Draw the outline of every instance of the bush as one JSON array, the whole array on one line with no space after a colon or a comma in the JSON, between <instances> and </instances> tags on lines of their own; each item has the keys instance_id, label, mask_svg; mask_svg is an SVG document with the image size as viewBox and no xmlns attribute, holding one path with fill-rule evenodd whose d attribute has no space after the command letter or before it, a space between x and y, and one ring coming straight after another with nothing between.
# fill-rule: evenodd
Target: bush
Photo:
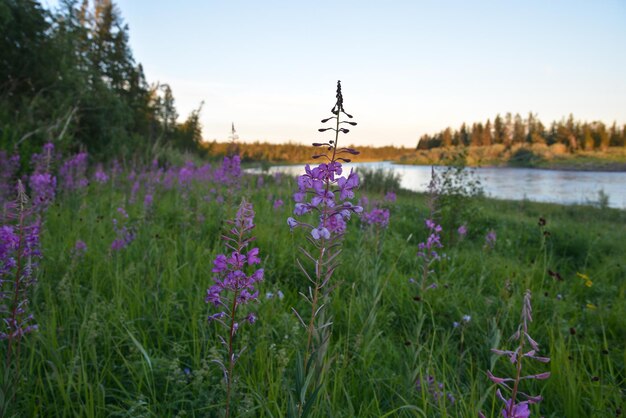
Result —
<instances>
[{"instance_id":1,"label":"bush","mask_svg":"<svg viewBox=\"0 0 626 418\"><path fill-rule=\"evenodd\" d=\"M379 192L396 191L400 189L401 175L390 170L386 170L381 168L358 168L357 172L361 181L360 189L369 192Z\"/></svg>"}]
</instances>

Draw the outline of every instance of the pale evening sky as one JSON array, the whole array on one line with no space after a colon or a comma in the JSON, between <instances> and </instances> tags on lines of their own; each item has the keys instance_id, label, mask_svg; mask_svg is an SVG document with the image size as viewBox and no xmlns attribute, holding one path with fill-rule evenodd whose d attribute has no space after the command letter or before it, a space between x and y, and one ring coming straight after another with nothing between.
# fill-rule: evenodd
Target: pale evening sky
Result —
<instances>
[{"instance_id":1,"label":"pale evening sky","mask_svg":"<svg viewBox=\"0 0 626 418\"><path fill-rule=\"evenodd\" d=\"M232 120L244 142L256 140L310 142L321 138L316 129L334 104L335 82L342 79L346 109L359 123L348 137L353 144L398 145L415 146L420 135L495 117L495 113L518 112L525 116L533 110L545 124L572 113L580 120L626 123L626 1L434 1L206 1L122 0L115 1L130 29L130 43L136 61L143 64L148 81L171 84L181 121L204 100L201 118L204 139L227 140ZM42 1L46 4L57 4L54 0Z\"/></svg>"}]
</instances>

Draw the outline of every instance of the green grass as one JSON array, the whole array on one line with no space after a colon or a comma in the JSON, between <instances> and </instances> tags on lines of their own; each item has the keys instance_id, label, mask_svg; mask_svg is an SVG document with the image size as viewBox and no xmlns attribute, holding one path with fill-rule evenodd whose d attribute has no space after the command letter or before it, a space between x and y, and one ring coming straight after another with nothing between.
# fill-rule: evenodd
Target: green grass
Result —
<instances>
[{"instance_id":1,"label":"green grass","mask_svg":"<svg viewBox=\"0 0 626 418\"><path fill-rule=\"evenodd\" d=\"M517 329L524 289L532 289L534 314L531 333L552 360L548 365L529 365L529 372L553 371L548 381L524 383L525 391L545 397L532 415L548 417L611 417L624 406L626 342L626 212L608 209L475 199L472 219L461 219L468 224L469 236L460 242L444 219L444 260L434 266L438 288L421 295L408 280L418 275L417 243L426 239L424 197L405 193L392 208L390 228L379 235L361 227L355 219L349 227L329 309L334 321L329 352L330 368L313 417L474 417L480 409L488 416L499 417L501 406L485 370L504 376L514 371L506 359L492 356L491 347L511 347L508 337ZM266 271L255 326L242 326L237 344L249 346L236 365L235 417L284 417L294 380L296 351L302 351L307 338L290 308L306 309L299 292L306 292L307 281L296 265L297 246L305 241L301 230L290 233L285 221L293 209L290 197L297 187L289 178L277 185L267 176L262 190L252 178L224 204L203 200L210 187L197 185L187 199L173 190L155 195L155 210L145 213L142 203L126 204L130 188L93 185L83 194L59 197L48 212L42 234L44 256L31 306L40 329L22 341L23 377L13 412L19 417L219 417L224 409L224 387L221 369L213 362L219 348L218 326L205 321L212 308L204 303L206 288L212 283L212 258L224 250L219 234L243 194L255 205L257 227L255 231ZM118 207L124 205L137 232L137 239L118 254L108 250L114 237L112 221ZM433 374L457 402L434 401L426 390L416 390L415 379ZM80 260L70 254L78 238L88 243L88 253ZM494 250L484 249L484 234L493 227L499 236ZM551 235L545 241L536 222L543 216ZM473 319L456 330L451 324L467 313ZM274 211L269 195L287 202L282 210ZM284 291L285 299L265 299L264 293ZM576 272L588 274L594 285L587 288ZM558 271L565 280L557 283L546 270Z\"/></svg>"}]
</instances>

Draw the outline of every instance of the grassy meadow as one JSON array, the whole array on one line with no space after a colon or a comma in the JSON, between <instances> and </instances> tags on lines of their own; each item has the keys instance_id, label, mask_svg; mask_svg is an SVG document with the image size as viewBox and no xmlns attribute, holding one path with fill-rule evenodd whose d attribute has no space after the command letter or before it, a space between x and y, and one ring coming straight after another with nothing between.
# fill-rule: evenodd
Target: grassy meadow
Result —
<instances>
[{"instance_id":1,"label":"grassy meadow","mask_svg":"<svg viewBox=\"0 0 626 418\"><path fill-rule=\"evenodd\" d=\"M486 376L487 369L502 377L514 374L508 359L491 354L490 348L513 348L509 337L517 330L525 289L532 291L533 320L529 332L551 360L548 364L525 363L528 373L552 372L550 379L522 381L523 391L545 399L531 408L533 415L548 417L614 417L624 410L626 339L626 211L473 198L441 202L442 259L432 265L431 276L438 286L423 292L411 281L420 279L417 245L428 237L424 221L429 215L426 196L399 191L397 201L383 204L390 210L389 228L367 227L354 218L349 224L328 310L333 322L328 355L330 366L311 416L320 417L475 417L481 409L487 417L501 417L502 402L495 397L495 386ZM154 203L146 210L142 189L134 197L130 181L92 182L87 188L71 193L60 193L47 211L41 233L43 259L36 274L38 281L29 306L40 328L22 339L20 387L10 410L19 417L220 417L224 412L225 392L223 372L213 360L220 357L219 326L206 320L215 309L204 301L215 256L226 251L220 237L243 195L254 205L257 241L266 279L258 285L257 323L241 325L236 344L248 347L236 364L232 414L243 417L284 417L294 382L296 352L303 349L307 335L290 308L307 311L299 292L307 293L307 281L295 262L304 257L296 248L306 244L305 230L290 231L285 219L293 212L294 178L243 175L240 187L223 188L200 180L183 189L174 187L154 194ZM114 218L133 232L134 240L117 252L110 249L116 235L112 222ZM382 202L384 195L368 184L356 193ZM498 235L493 249L485 243L485 235L492 230ZM88 246L80 255L74 246L79 239ZM457 227L467 225L467 236L459 237ZM422 383L430 378L437 388ZM286 204L275 208L277 198ZM540 216L547 225L538 226Z\"/></svg>"}]
</instances>

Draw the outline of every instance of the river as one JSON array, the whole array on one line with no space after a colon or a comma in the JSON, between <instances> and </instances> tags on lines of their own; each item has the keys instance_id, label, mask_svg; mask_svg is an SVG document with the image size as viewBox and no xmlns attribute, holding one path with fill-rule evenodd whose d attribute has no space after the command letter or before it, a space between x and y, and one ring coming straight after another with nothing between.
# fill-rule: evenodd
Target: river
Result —
<instances>
[{"instance_id":1,"label":"river","mask_svg":"<svg viewBox=\"0 0 626 418\"><path fill-rule=\"evenodd\" d=\"M521 200L526 199L532 201L548 202L564 204L598 204L601 193L608 197L608 207L626 209L626 172L605 172L552 170L502 167L482 168L471 168L481 182L486 195L498 199ZM344 167L363 167L390 170L401 175L401 187L407 189L419 192L425 191L430 180L431 166L400 165L389 162L365 163L345 164ZM270 173L281 172L292 175L298 175L304 172L302 164L286 166L274 166L270 168Z\"/></svg>"}]
</instances>

